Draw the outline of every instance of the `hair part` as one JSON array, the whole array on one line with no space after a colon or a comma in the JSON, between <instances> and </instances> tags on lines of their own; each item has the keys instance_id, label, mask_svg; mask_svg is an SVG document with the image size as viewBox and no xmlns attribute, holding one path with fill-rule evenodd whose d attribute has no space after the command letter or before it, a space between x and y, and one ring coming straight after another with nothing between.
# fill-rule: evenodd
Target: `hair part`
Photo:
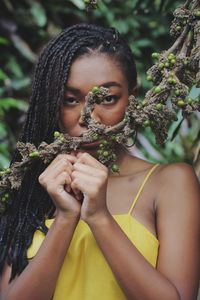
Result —
<instances>
[{"instance_id":1,"label":"hair part","mask_svg":"<svg viewBox=\"0 0 200 300\"><path fill-rule=\"evenodd\" d=\"M58 118L60 106L64 98L66 84L69 74L70 68L74 60L82 55L94 53L104 53L110 56L120 66L126 77L128 82L129 90L135 87L137 82L137 77L135 64L133 55L129 47L116 29L84 24L80 24L68 28L64 30L47 44L40 56L35 71L29 108L20 141L25 143L30 142L37 146L43 141L50 143L53 141L53 132L58 129ZM14 191L12 197L12 202L4 216L0 220L0 275L6 262L12 266L11 280L21 273L28 263L27 256L27 250L31 244L34 232L38 229L46 234L48 229L45 225L45 219L52 217L55 209L54 205L48 194L41 186L38 181L38 177L46 167L41 161L33 169L29 171L23 181L19 191ZM19 153L16 149L12 159L11 164L22 159Z\"/></svg>"}]
</instances>

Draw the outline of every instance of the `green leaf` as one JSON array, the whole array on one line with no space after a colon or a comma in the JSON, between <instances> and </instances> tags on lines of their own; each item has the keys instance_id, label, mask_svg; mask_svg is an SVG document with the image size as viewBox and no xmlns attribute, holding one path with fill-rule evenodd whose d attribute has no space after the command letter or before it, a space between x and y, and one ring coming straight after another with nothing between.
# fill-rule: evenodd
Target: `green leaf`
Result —
<instances>
[{"instance_id":1,"label":"green leaf","mask_svg":"<svg viewBox=\"0 0 200 300\"><path fill-rule=\"evenodd\" d=\"M0 45L9 45L10 43L6 38L2 37L0 37Z\"/></svg>"},{"instance_id":2,"label":"green leaf","mask_svg":"<svg viewBox=\"0 0 200 300\"><path fill-rule=\"evenodd\" d=\"M40 27L42 27L46 25L47 20L46 13L42 5L38 2L33 2L32 1L31 8L30 10L36 24Z\"/></svg>"},{"instance_id":3,"label":"green leaf","mask_svg":"<svg viewBox=\"0 0 200 300\"><path fill-rule=\"evenodd\" d=\"M27 111L28 105L25 101L21 100L13 99L15 98L8 98L10 97L6 98L0 99L0 111L7 111L12 108L15 108L23 111Z\"/></svg>"},{"instance_id":4,"label":"green leaf","mask_svg":"<svg viewBox=\"0 0 200 300\"><path fill-rule=\"evenodd\" d=\"M81 10L85 8L85 5L83 0L73 0L69 1L72 2L77 8L81 9Z\"/></svg>"},{"instance_id":5,"label":"green leaf","mask_svg":"<svg viewBox=\"0 0 200 300\"><path fill-rule=\"evenodd\" d=\"M4 81L4 80L8 79L8 77L6 73L1 69L0 70L0 81Z\"/></svg>"}]
</instances>

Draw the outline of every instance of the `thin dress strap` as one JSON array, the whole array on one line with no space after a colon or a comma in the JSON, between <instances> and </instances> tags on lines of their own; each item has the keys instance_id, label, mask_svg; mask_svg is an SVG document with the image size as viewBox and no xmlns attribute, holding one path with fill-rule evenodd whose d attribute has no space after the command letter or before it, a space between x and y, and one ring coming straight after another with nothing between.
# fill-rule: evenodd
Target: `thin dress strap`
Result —
<instances>
[{"instance_id":1,"label":"thin dress strap","mask_svg":"<svg viewBox=\"0 0 200 300\"><path fill-rule=\"evenodd\" d=\"M148 179L159 164L155 164L150 170L147 174L136 195L132 204L128 213L129 214L131 214L131 212L135 205L144 187L144 186Z\"/></svg>"}]
</instances>

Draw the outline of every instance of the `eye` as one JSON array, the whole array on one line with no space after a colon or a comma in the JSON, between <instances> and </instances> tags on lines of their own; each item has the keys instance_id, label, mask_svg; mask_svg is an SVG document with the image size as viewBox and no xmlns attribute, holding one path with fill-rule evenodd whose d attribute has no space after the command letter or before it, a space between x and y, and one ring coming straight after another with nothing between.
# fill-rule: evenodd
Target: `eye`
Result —
<instances>
[{"instance_id":1,"label":"eye","mask_svg":"<svg viewBox=\"0 0 200 300\"><path fill-rule=\"evenodd\" d=\"M108 95L110 96L105 97L103 101L102 100L102 104L113 104L117 101L118 97L113 95Z\"/></svg>"},{"instance_id":2,"label":"eye","mask_svg":"<svg viewBox=\"0 0 200 300\"><path fill-rule=\"evenodd\" d=\"M65 97L63 101L63 104L67 106L68 105L69 106L73 106L77 104L78 104L78 100L72 97Z\"/></svg>"}]
</instances>

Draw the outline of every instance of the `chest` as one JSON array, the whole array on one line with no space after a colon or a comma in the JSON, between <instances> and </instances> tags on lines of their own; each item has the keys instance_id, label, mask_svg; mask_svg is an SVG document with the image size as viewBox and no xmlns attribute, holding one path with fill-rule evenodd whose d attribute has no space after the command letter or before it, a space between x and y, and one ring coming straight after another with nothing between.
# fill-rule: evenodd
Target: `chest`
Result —
<instances>
[{"instance_id":1,"label":"chest","mask_svg":"<svg viewBox=\"0 0 200 300\"><path fill-rule=\"evenodd\" d=\"M146 182L146 183L140 193L139 191L143 182L143 176L138 176L137 178L133 176L129 176L122 178L113 178L108 182L107 195L107 205L109 210L112 215L118 215L130 213L132 217L133 217L142 224L153 234L157 236L156 220L155 205L155 190L156 188L154 182Z\"/></svg>"}]
</instances>

